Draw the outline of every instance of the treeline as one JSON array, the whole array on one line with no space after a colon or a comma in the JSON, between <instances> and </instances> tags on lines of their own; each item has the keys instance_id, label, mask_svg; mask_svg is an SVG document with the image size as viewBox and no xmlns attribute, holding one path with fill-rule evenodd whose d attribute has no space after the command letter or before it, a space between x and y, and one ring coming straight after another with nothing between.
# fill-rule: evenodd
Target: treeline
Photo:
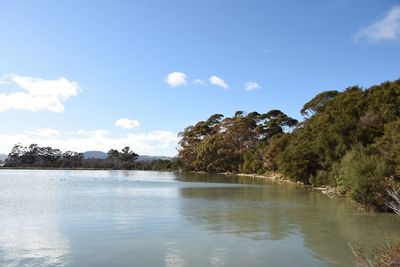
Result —
<instances>
[{"instance_id":1,"label":"treeline","mask_svg":"<svg viewBox=\"0 0 400 267\"><path fill-rule=\"evenodd\" d=\"M74 168L81 167L84 160L84 156L83 153L79 153L72 151L67 151L63 152L59 149L50 147L40 147L36 144L32 144L27 147L23 146L20 144L16 144L12 149L5 161L4 167L53 167L70 168Z\"/></svg>"},{"instance_id":2,"label":"treeline","mask_svg":"<svg viewBox=\"0 0 400 267\"><path fill-rule=\"evenodd\" d=\"M180 169L180 164L178 160L176 159L170 159L172 160L166 159L156 159L158 160L141 161L137 161L132 164L132 169L137 170L143 170L162 171L175 171Z\"/></svg>"},{"instance_id":3,"label":"treeline","mask_svg":"<svg viewBox=\"0 0 400 267\"><path fill-rule=\"evenodd\" d=\"M179 159L183 168L188 171L257 173L278 172L295 181L299 181L316 186L327 185L338 188L358 202L379 210L385 209L388 198L387 189L397 186L400 175L400 79L364 89L357 86L347 88L343 91L326 91L317 95L303 106L300 112L305 119L301 122L289 117L280 110L273 110L263 114L253 112L246 114L241 111L236 112L233 117L225 117L220 114L216 114L205 120L188 127L181 133Z\"/></svg>"},{"instance_id":4,"label":"treeline","mask_svg":"<svg viewBox=\"0 0 400 267\"><path fill-rule=\"evenodd\" d=\"M134 162L135 156L130 150L129 147L125 148L125 153L112 149L109 151L107 159L85 159L84 154L72 151L68 151L62 152L59 148L45 147L41 147L36 144L32 144L26 147L20 144L16 144L12 149L5 161L4 167L21 167L44 168L116 168L124 164L128 163L126 160Z\"/></svg>"},{"instance_id":5,"label":"treeline","mask_svg":"<svg viewBox=\"0 0 400 267\"><path fill-rule=\"evenodd\" d=\"M177 159L167 160L160 159L156 160L137 161L139 155L132 151L128 146L119 151L115 149L111 149L107 152L108 156L106 159L92 158L85 158L83 153L79 153L72 151L67 151L63 152L59 149L50 147L41 147L36 144L32 144L26 147L20 144L16 144L12 149L4 163L4 167L25 168L65 168L110 169L121 169L144 170L169 171L180 169Z\"/></svg>"}]
</instances>

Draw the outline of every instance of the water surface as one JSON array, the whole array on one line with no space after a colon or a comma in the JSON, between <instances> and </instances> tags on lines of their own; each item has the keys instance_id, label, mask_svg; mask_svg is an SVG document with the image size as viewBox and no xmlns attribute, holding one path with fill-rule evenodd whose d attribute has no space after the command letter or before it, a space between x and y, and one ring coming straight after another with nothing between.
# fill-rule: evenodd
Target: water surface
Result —
<instances>
[{"instance_id":1,"label":"water surface","mask_svg":"<svg viewBox=\"0 0 400 267\"><path fill-rule=\"evenodd\" d=\"M182 174L161 172L125 171L78 171L0 170L0 266L213 266L352 266L352 260L348 243L369 247L379 246L400 236L400 219L392 214L375 214L356 211L346 199L331 199L318 193L308 192L291 184L279 184L268 181L216 175Z\"/></svg>"}]
</instances>

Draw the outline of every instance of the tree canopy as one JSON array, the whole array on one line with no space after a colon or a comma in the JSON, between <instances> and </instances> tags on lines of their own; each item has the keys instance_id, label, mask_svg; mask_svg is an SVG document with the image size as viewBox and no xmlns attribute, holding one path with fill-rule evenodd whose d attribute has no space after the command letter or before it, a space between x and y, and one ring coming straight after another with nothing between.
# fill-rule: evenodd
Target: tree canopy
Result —
<instances>
[{"instance_id":1,"label":"tree canopy","mask_svg":"<svg viewBox=\"0 0 400 267\"><path fill-rule=\"evenodd\" d=\"M356 201L378 209L384 209L387 196L385 188L398 184L400 173L400 80L387 82L365 89L358 86L349 87L342 91L330 90L318 94L303 106L300 112L304 118L301 123L279 110L272 110L265 113L237 111L232 118L217 114L186 128L180 135L181 139L180 143L179 158L183 168L190 171L260 173L271 172L279 172L291 179L316 186L327 185L338 187L352 195Z\"/></svg>"}]
</instances>

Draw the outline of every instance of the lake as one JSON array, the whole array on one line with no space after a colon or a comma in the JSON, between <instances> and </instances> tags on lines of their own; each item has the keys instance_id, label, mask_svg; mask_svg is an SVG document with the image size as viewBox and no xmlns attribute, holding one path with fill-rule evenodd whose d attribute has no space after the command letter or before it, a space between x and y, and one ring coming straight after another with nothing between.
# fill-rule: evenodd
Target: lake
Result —
<instances>
[{"instance_id":1,"label":"lake","mask_svg":"<svg viewBox=\"0 0 400 267\"><path fill-rule=\"evenodd\" d=\"M0 266L213 266L352 266L352 258L348 243L365 247L383 246L387 241L400 237L400 218L392 214L375 214L355 210L351 202L345 199L331 199L324 195L307 191L295 185L255 179L216 175L139 171L0 170Z\"/></svg>"}]
</instances>

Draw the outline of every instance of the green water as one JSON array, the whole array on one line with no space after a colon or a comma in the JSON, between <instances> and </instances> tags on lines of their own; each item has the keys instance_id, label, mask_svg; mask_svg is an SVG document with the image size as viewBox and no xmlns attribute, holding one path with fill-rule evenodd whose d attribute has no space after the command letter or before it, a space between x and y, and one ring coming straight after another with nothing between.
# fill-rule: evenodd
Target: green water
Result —
<instances>
[{"instance_id":1,"label":"green water","mask_svg":"<svg viewBox=\"0 0 400 267\"><path fill-rule=\"evenodd\" d=\"M346 199L331 199L318 193L309 192L290 184L282 184L261 180L216 175L178 174L162 172L116 171L51 171L29 170L0 170L0 266L210 266L353 266L348 243L369 247L375 247L400 237L400 218L390 214L374 214L357 211Z\"/></svg>"}]
</instances>

